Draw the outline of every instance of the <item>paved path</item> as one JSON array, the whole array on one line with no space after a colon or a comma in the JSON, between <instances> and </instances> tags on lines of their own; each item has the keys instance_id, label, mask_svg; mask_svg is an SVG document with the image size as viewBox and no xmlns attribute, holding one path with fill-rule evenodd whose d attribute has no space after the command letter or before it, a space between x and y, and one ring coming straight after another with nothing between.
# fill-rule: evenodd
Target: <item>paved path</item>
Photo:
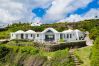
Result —
<instances>
[{"instance_id":1,"label":"paved path","mask_svg":"<svg viewBox=\"0 0 99 66\"><path fill-rule=\"evenodd\" d=\"M80 66L81 63L80 63L78 59L74 54L75 53L73 53L75 49L70 49L69 51L70 55L72 58L76 66Z\"/></svg>"},{"instance_id":2,"label":"paved path","mask_svg":"<svg viewBox=\"0 0 99 66\"><path fill-rule=\"evenodd\" d=\"M9 40L11 39L0 39L0 43L7 42L11 41Z\"/></svg>"},{"instance_id":3,"label":"paved path","mask_svg":"<svg viewBox=\"0 0 99 66\"><path fill-rule=\"evenodd\" d=\"M89 37L89 32L87 30L85 39L86 41L86 45L91 46L93 45L93 39L92 41Z\"/></svg>"},{"instance_id":4,"label":"paved path","mask_svg":"<svg viewBox=\"0 0 99 66\"><path fill-rule=\"evenodd\" d=\"M10 39L0 39L0 41L10 41Z\"/></svg>"}]
</instances>

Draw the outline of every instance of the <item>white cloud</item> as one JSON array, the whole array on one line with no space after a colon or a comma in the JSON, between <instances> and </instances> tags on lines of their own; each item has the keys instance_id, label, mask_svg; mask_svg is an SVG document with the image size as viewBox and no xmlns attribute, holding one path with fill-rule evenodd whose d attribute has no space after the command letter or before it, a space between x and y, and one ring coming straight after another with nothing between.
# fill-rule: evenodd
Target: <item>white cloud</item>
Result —
<instances>
[{"instance_id":1,"label":"white cloud","mask_svg":"<svg viewBox=\"0 0 99 66\"><path fill-rule=\"evenodd\" d=\"M2 9L0 9L0 21L4 22L9 21L15 20L19 19L19 17L10 15L10 13L9 12Z\"/></svg>"},{"instance_id":2,"label":"white cloud","mask_svg":"<svg viewBox=\"0 0 99 66\"><path fill-rule=\"evenodd\" d=\"M84 15L84 18L89 19L94 19L96 15L98 19L99 17L99 9L92 9Z\"/></svg>"},{"instance_id":3,"label":"white cloud","mask_svg":"<svg viewBox=\"0 0 99 66\"><path fill-rule=\"evenodd\" d=\"M24 11L23 8L23 4L15 2L13 2L10 0L0 0L0 22L4 22L8 23L8 22L21 19L23 17L22 13L23 14L22 12Z\"/></svg>"},{"instance_id":4,"label":"white cloud","mask_svg":"<svg viewBox=\"0 0 99 66\"><path fill-rule=\"evenodd\" d=\"M44 17L44 21L46 22L50 20L55 21L56 20L60 20L66 17L67 14L72 12L79 8L81 8L85 7L91 2L93 1L91 0L85 0L87 1L81 0L54 0L52 3L51 9L50 7L47 11L47 13Z\"/></svg>"},{"instance_id":5,"label":"white cloud","mask_svg":"<svg viewBox=\"0 0 99 66\"><path fill-rule=\"evenodd\" d=\"M75 11L76 9L85 7L93 0L85 0L87 1L81 0L0 0L0 22L4 23L2 22L5 22L6 23L19 21L28 22L28 21L31 22L36 20L32 20L38 18L35 14L32 13L32 9L37 8L35 7L39 7L46 8L50 6L48 5L53 5L46 11L46 15L42 18L39 19L41 20L45 23L46 22L51 21L53 22L58 20L65 19L66 15L71 12ZM73 19L77 17L81 18L81 16L79 15L72 15L67 19L69 20L70 18L74 18ZM87 14L86 15L87 17Z\"/></svg>"},{"instance_id":6,"label":"white cloud","mask_svg":"<svg viewBox=\"0 0 99 66\"><path fill-rule=\"evenodd\" d=\"M85 14L83 16L76 14L71 15L70 17L65 17L67 18L57 21L60 22L76 22L84 20L93 19L99 19L99 9L92 9L90 10ZM96 15L97 17L98 18L95 17Z\"/></svg>"},{"instance_id":7,"label":"white cloud","mask_svg":"<svg viewBox=\"0 0 99 66\"><path fill-rule=\"evenodd\" d=\"M77 22L83 20L81 16L76 14L72 15L71 16L66 18L59 21L57 22Z\"/></svg>"},{"instance_id":8,"label":"white cloud","mask_svg":"<svg viewBox=\"0 0 99 66\"><path fill-rule=\"evenodd\" d=\"M34 18L33 22L42 23L42 19L38 17Z\"/></svg>"},{"instance_id":9,"label":"white cloud","mask_svg":"<svg viewBox=\"0 0 99 66\"><path fill-rule=\"evenodd\" d=\"M72 0L54 0L52 3L51 9L50 7L47 11L47 13L44 18L46 19L47 18L50 20L55 20L60 19L64 17L63 15L65 15L66 11L65 9L66 7Z\"/></svg>"},{"instance_id":10,"label":"white cloud","mask_svg":"<svg viewBox=\"0 0 99 66\"><path fill-rule=\"evenodd\" d=\"M31 18L36 17L36 15L32 13L32 9L36 7L41 7L45 8L44 4L45 5L46 5L52 0L41 0L43 1L37 0L0 0L0 25L2 21L2 23L5 23L15 22L18 21L16 22L21 21L26 22L30 21L30 23L33 19Z\"/></svg>"},{"instance_id":11,"label":"white cloud","mask_svg":"<svg viewBox=\"0 0 99 66\"><path fill-rule=\"evenodd\" d=\"M91 0L85 0L87 1L81 0L73 0L73 2L70 2L72 3L68 5L71 6L72 6L77 9L78 8L85 7L86 6L91 2L93 1Z\"/></svg>"}]
</instances>

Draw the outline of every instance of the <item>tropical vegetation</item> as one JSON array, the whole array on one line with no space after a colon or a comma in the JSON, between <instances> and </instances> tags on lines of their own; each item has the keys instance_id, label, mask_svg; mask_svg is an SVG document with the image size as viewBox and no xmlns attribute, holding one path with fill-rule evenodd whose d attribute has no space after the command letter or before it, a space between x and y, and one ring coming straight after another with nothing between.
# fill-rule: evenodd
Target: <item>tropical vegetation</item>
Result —
<instances>
[{"instance_id":1,"label":"tropical vegetation","mask_svg":"<svg viewBox=\"0 0 99 66\"><path fill-rule=\"evenodd\" d=\"M32 41L21 41L23 40L19 41L16 40L9 42L6 44L5 43L1 44L0 45L0 66L75 66L74 62L73 61L69 55L69 49L59 50L52 52L48 52L38 49L40 48L35 47ZM90 33L89 36L93 41L94 39L94 43L92 47L86 47L79 49L78 49L74 52L75 54L79 59L82 63L82 66L99 66L99 19L93 19L91 20L87 20L74 23L66 23L68 22L60 23L48 24L44 24L40 26L30 26L30 24L28 23L20 23L22 22L11 24L13 25L8 25L5 30L0 30L0 39L6 39L10 38L10 32L14 32L18 30L22 30L26 31L31 29L32 30L36 31L40 32L38 31L43 31L44 29L48 27L52 27L59 31L67 30L69 28L74 29L78 29L85 32L88 31ZM60 40L61 42L64 40Z\"/></svg>"}]
</instances>

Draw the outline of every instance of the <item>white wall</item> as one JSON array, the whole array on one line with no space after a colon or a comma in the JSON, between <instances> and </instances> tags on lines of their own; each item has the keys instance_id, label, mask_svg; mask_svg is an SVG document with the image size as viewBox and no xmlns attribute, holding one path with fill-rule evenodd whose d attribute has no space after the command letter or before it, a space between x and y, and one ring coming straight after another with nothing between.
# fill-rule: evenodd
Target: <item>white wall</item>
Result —
<instances>
[{"instance_id":1,"label":"white wall","mask_svg":"<svg viewBox=\"0 0 99 66\"><path fill-rule=\"evenodd\" d=\"M11 36L10 39L16 39L16 35L13 33L11 33L10 36Z\"/></svg>"},{"instance_id":2,"label":"white wall","mask_svg":"<svg viewBox=\"0 0 99 66\"><path fill-rule=\"evenodd\" d=\"M84 37L84 33L79 31L73 31L71 32L61 33L64 40L67 41L74 41L79 40L79 37ZM41 42L45 41L45 34L47 33L34 33L36 34L31 33L23 33L24 35L23 34L24 38L22 39L28 39L38 41L43 41ZM11 35L11 39L21 39L21 33L19 34L13 33L9 34ZM59 41L60 39L60 33L54 33L55 35L55 42ZM26 34L28 34L28 37L26 37ZM67 39L67 33L69 35ZM72 37L70 39L70 33ZM32 36L30 35L32 34ZM37 36L38 35L40 36Z\"/></svg>"},{"instance_id":3,"label":"white wall","mask_svg":"<svg viewBox=\"0 0 99 66\"><path fill-rule=\"evenodd\" d=\"M71 32L63 33L63 39L66 41L75 41L80 39L78 38L82 36L83 38L84 36L83 32L77 32L73 31ZM67 39L67 33L69 35ZM70 39L70 33L72 37Z\"/></svg>"},{"instance_id":4,"label":"white wall","mask_svg":"<svg viewBox=\"0 0 99 66\"><path fill-rule=\"evenodd\" d=\"M35 36L35 40L38 41L42 41L43 40L42 37L43 39L43 34L41 33L37 33Z\"/></svg>"},{"instance_id":5,"label":"white wall","mask_svg":"<svg viewBox=\"0 0 99 66\"><path fill-rule=\"evenodd\" d=\"M59 41L60 39L60 33L55 33L55 42Z\"/></svg>"},{"instance_id":6,"label":"white wall","mask_svg":"<svg viewBox=\"0 0 99 66\"><path fill-rule=\"evenodd\" d=\"M21 39L21 34L14 34L16 35L16 39Z\"/></svg>"},{"instance_id":7,"label":"white wall","mask_svg":"<svg viewBox=\"0 0 99 66\"><path fill-rule=\"evenodd\" d=\"M64 33L63 36L64 40L68 42L69 41L75 41L76 39L76 34L75 36L74 32L67 32L69 33ZM68 34L68 38L67 36ZM70 37L70 35L71 35L71 36Z\"/></svg>"},{"instance_id":8,"label":"white wall","mask_svg":"<svg viewBox=\"0 0 99 66\"><path fill-rule=\"evenodd\" d=\"M28 39L33 40L35 39L35 34L29 33L25 33L24 35L24 39ZM32 36L31 37L31 35L32 35Z\"/></svg>"}]
</instances>

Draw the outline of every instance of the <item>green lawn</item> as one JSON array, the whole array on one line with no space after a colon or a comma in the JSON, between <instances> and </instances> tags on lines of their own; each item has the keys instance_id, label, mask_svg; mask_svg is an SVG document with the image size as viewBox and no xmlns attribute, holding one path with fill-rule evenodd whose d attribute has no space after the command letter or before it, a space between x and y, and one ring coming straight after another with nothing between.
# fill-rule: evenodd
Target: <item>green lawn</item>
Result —
<instances>
[{"instance_id":1,"label":"green lawn","mask_svg":"<svg viewBox=\"0 0 99 66\"><path fill-rule=\"evenodd\" d=\"M76 56L78 56L79 57L81 61L82 61L84 62L80 65L83 66L90 66L90 61L91 49L93 47L88 46L86 47L85 47L75 50L75 52L74 52Z\"/></svg>"}]
</instances>

